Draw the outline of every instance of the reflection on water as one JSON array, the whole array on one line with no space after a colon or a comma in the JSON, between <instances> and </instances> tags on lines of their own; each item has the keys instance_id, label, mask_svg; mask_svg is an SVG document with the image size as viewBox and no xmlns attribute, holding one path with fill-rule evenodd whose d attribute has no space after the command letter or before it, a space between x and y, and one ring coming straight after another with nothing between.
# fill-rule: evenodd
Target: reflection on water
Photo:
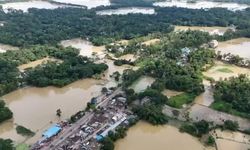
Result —
<instances>
[{"instance_id":1,"label":"reflection on water","mask_svg":"<svg viewBox=\"0 0 250 150\"><path fill-rule=\"evenodd\" d=\"M217 48L216 47L216 51L221 51L222 54L229 53L236 55L240 55L238 56L245 58L250 59L250 38L237 38L239 39L235 39L223 42L220 42Z\"/></svg>"},{"instance_id":2,"label":"reflection on water","mask_svg":"<svg viewBox=\"0 0 250 150\"><path fill-rule=\"evenodd\" d=\"M115 9L111 9L100 11L95 12L99 15L124 15L133 13L133 14L137 13L144 14L155 14L155 10L152 8L136 7L131 7L127 8L123 8Z\"/></svg>"},{"instance_id":3,"label":"reflection on water","mask_svg":"<svg viewBox=\"0 0 250 150\"><path fill-rule=\"evenodd\" d=\"M193 9L208 9L216 7L226 8L233 11L247 9L245 8L249 7L248 5L244 4L231 3L219 2L204 1L200 1L193 3L189 3L185 0L173 0L169 1L161 2L156 2L155 1L154 6L167 7L179 7Z\"/></svg>"},{"instance_id":4,"label":"reflection on water","mask_svg":"<svg viewBox=\"0 0 250 150\"><path fill-rule=\"evenodd\" d=\"M44 1L29 1L25 2L17 2L2 4L2 6L5 12L8 12L8 9L12 9L21 10L25 12L27 12L29 8L47 9L55 9L59 7L64 7L61 5L51 4L51 3Z\"/></svg>"},{"instance_id":5,"label":"reflection on water","mask_svg":"<svg viewBox=\"0 0 250 150\"><path fill-rule=\"evenodd\" d=\"M154 78L148 76L144 76L140 78L131 85L131 88L135 90L134 91L138 93L143 91L152 84L155 80Z\"/></svg>"},{"instance_id":6,"label":"reflection on water","mask_svg":"<svg viewBox=\"0 0 250 150\"><path fill-rule=\"evenodd\" d=\"M68 4L72 4L86 6L89 8L93 8L99 6L106 6L110 5L110 1L108 0L54 0L52 1Z\"/></svg>"},{"instance_id":7,"label":"reflection on water","mask_svg":"<svg viewBox=\"0 0 250 150\"><path fill-rule=\"evenodd\" d=\"M135 126L130 128L128 131L127 135L124 139L118 140L115 144L115 150L155 150L153 149L160 150L169 150L167 149L174 150L206 150L206 148L195 138L185 133L180 133L178 129L175 127L167 125L161 126L153 126L147 123L143 122L138 122Z\"/></svg>"}]
</instances>

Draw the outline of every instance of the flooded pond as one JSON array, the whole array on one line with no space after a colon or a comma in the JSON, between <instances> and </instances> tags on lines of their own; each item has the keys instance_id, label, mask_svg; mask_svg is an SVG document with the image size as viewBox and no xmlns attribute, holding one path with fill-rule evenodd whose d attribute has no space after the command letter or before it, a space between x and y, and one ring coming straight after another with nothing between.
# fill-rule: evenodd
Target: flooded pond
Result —
<instances>
[{"instance_id":1,"label":"flooded pond","mask_svg":"<svg viewBox=\"0 0 250 150\"><path fill-rule=\"evenodd\" d=\"M154 78L147 76L143 76L141 77L136 81L132 84L130 88L134 89L135 92L138 93L143 91L152 84L155 80Z\"/></svg>"},{"instance_id":2,"label":"flooded pond","mask_svg":"<svg viewBox=\"0 0 250 150\"><path fill-rule=\"evenodd\" d=\"M126 8L112 9L111 9L100 11L95 12L99 15L123 15L140 13L141 14L155 14L155 10L153 8L137 7L130 7Z\"/></svg>"},{"instance_id":3,"label":"flooded pond","mask_svg":"<svg viewBox=\"0 0 250 150\"><path fill-rule=\"evenodd\" d=\"M217 48L216 47L216 51L221 51L222 54L229 53L236 55L240 55L238 56L245 58L250 59L250 38L237 38L239 39L235 39L223 42L219 42L219 44Z\"/></svg>"},{"instance_id":4,"label":"flooded pond","mask_svg":"<svg viewBox=\"0 0 250 150\"><path fill-rule=\"evenodd\" d=\"M147 46L155 44L160 42L160 39L153 39L146 41L141 44L143 44Z\"/></svg>"},{"instance_id":5,"label":"flooded pond","mask_svg":"<svg viewBox=\"0 0 250 150\"><path fill-rule=\"evenodd\" d=\"M161 150L165 150L169 149L174 150L207 150L197 139L185 133L180 133L178 129L175 127L169 125L159 126L153 126L147 123L143 122L139 122L128 130L127 135L124 139L118 140L115 144L115 150L155 150L153 149Z\"/></svg>"},{"instance_id":6,"label":"flooded pond","mask_svg":"<svg viewBox=\"0 0 250 150\"><path fill-rule=\"evenodd\" d=\"M26 2L17 2L2 4L3 10L6 12L8 12L8 9L12 9L21 10L25 12L27 12L29 8L47 9L55 9L59 7L64 7L63 5L59 5L48 3L50 2L42 1L28 1Z\"/></svg>"},{"instance_id":7,"label":"flooded pond","mask_svg":"<svg viewBox=\"0 0 250 150\"><path fill-rule=\"evenodd\" d=\"M0 53L3 53L9 50L17 50L20 48L12 46L4 44L0 44Z\"/></svg>"},{"instance_id":8,"label":"flooded pond","mask_svg":"<svg viewBox=\"0 0 250 150\"><path fill-rule=\"evenodd\" d=\"M78 5L85 6L90 9L91 8L93 8L99 6L107 6L111 4L109 0L54 0L52 1L62 3L69 4Z\"/></svg>"},{"instance_id":9,"label":"flooded pond","mask_svg":"<svg viewBox=\"0 0 250 150\"><path fill-rule=\"evenodd\" d=\"M177 91L166 89L162 91L162 94L168 97L168 98L182 94L184 92L181 92Z\"/></svg>"},{"instance_id":10,"label":"flooded pond","mask_svg":"<svg viewBox=\"0 0 250 150\"><path fill-rule=\"evenodd\" d=\"M193 9L208 9L218 7L222 8L226 8L233 11L247 9L245 8L249 7L248 5L244 4L231 3L219 2L204 1L200 1L192 3L189 3L185 0L172 0L170 1L160 2L156 2L155 1L154 6L165 7L179 7Z\"/></svg>"},{"instance_id":11,"label":"flooded pond","mask_svg":"<svg viewBox=\"0 0 250 150\"><path fill-rule=\"evenodd\" d=\"M213 26L215 27L210 27L194 26L175 26L175 29L173 30L178 31L182 31L193 30L197 30L205 32L207 32L211 35L222 35L229 29L231 28L227 27L219 27Z\"/></svg>"}]
</instances>

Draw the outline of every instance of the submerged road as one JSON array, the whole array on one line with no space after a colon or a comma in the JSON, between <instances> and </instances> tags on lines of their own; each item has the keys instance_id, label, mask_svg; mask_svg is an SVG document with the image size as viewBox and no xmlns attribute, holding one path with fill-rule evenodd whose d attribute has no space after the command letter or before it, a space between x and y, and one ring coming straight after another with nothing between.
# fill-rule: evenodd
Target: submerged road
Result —
<instances>
[{"instance_id":1,"label":"submerged road","mask_svg":"<svg viewBox=\"0 0 250 150\"><path fill-rule=\"evenodd\" d=\"M64 130L54 139L53 140L50 144L40 149L42 150L54 150L60 146L66 139L78 131L81 126L87 122L94 116L94 112L86 112L84 116L70 127ZM106 106L108 102L109 101L113 99L116 95L122 91L121 88L119 88L116 90L110 95L102 101L102 100L103 96L99 97L98 100L99 101L101 101L96 107L100 106L101 107Z\"/></svg>"}]
</instances>

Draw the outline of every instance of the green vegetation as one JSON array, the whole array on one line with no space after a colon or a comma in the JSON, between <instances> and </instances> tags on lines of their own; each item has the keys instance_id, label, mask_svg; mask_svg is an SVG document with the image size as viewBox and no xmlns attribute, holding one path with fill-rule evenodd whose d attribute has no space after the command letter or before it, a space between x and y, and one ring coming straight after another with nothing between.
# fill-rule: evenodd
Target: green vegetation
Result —
<instances>
[{"instance_id":1,"label":"green vegetation","mask_svg":"<svg viewBox=\"0 0 250 150\"><path fill-rule=\"evenodd\" d=\"M209 135L206 141L206 145L210 146L214 146L215 142L215 140L213 136L211 135Z\"/></svg>"},{"instance_id":2,"label":"green vegetation","mask_svg":"<svg viewBox=\"0 0 250 150\"><path fill-rule=\"evenodd\" d=\"M215 70L221 72L226 73L233 73L233 71L227 68L222 68Z\"/></svg>"},{"instance_id":3,"label":"green vegetation","mask_svg":"<svg viewBox=\"0 0 250 150\"><path fill-rule=\"evenodd\" d=\"M224 122L223 129L234 131L237 131L239 127L239 126L238 122L229 120L227 120Z\"/></svg>"},{"instance_id":4,"label":"green vegetation","mask_svg":"<svg viewBox=\"0 0 250 150\"><path fill-rule=\"evenodd\" d=\"M201 120L201 121L193 123L194 124L187 123L183 124L180 128L181 133L182 132L186 132L194 136L201 137L203 135L208 133L209 131L209 123L203 120Z\"/></svg>"},{"instance_id":5,"label":"green vegetation","mask_svg":"<svg viewBox=\"0 0 250 150\"><path fill-rule=\"evenodd\" d=\"M0 123L4 121L12 118L13 114L10 109L5 106L5 102L2 100L0 100Z\"/></svg>"},{"instance_id":6,"label":"green vegetation","mask_svg":"<svg viewBox=\"0 0 250 150\"><path fill-rule=\"evenodd\" d=\"M8 139L1 139L0 137L0 149L3 150L13 150L14 148L12 140Z\"/></svg>"},{"instance_id":7,"label":"green vegetation","mask_svg":"<svg viewBox=\"0 0 250 150\"><path fill-rule=\"evenodd\" d=\"M18 125L16 128L17 133L22 135L25 136L33 136L36 134L34 132L29 129L26 128L22 126Z\"/></svg>"},{"instance_id":8,"label":"green vegetation","mask_svg":"<svg viewBox=\"0 0 250 150\"><path fill-rule=\"evenodd\" d=\"M119 66L121 66L125 64L134 66L135 64L135 63L129 60L121 59L116 60L114 61L114 65Z\"/></svg>"},{"instance_id":9,"label":"green vegetation","mask_svg":"<svg viewBox=\"0 0 250 150\"><path fill-rule=\"evenodd\" d=\"M26 144L19 144L16 146L16 150L29 150L29 146Z\"/></svg>"},{"instance_id":10,"label":"green vegetation","mask_svg":"<svg viewBox=\"0 0 250 150\"><path fill-rule=\"evenodd\" d=\"M181 107L185 104L188 104L192 102L193 102L193 101L195 97L195 95L188 93L184 93L179 95L171 97L168 101L167 104L170 106L177 108L183 108Z\"/></svg>"},{"instance_id":11,"label":"green vegetation","mask_svg":"<svg viewBox=\"0 0 250 150\"><path fill-rule=\"evenodd\" d=\"M239 115L243 117L250 117L250 102L250 93L248 92L250 89L250 82L249 78L245 75L240 75L237 77L233 77L228 80L225 80L216 82L214 93L215 102L213 103L211 107L217 110L222 111L236 115Z\"/></svg>"}]
</instances>

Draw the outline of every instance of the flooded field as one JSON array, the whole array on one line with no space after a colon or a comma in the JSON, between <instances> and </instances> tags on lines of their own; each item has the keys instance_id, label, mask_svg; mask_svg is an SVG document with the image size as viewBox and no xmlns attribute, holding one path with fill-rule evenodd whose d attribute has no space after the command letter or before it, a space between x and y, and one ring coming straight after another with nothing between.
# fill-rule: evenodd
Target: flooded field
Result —
<instances>
[{"instance_id":1,"label":"flooded field","mask_svg":"<svg viewBox=\"0 0 250 150\"><path fill-rule=\"evenodd\" d=\"M216 47L216 51L221 51L222 54L229 53L236 55L240 55L238 56L245 58L250 59L250 38L237 38L239 39L235 39L223 42L220 42L217 48Z\"/></svg>"},{"instance_id":2,"label":"flooded field","mask_svg":"<svg viewBox=\"0 0 250 150\"><path fill-rule=\"evenodd\" d=\"M130 7L126 8L112 9L111 9L100 11L95 12L99 15L125 15L133 13L132 14L138 13L143 14L155 14L155 10L152 8L136 7Z\"/></svg>"},{"instance_id":3,"label":"flooded field","mask_svg":"<svg viewBox=\"0 0 250 150\"><path fill-rule=\"evenodd\" d=\"M76 5L87 6L89 8L93 8L99 6L106 6L110 5L110 1L108 0L54 0L52 1L68 4L72 4Z\"/></svg>"},{"instance_id":4,"label":"flooded field","mask_svg":"<svg viewBox=\"0 0 250 150\"><path fill-rule=\"evenodd\" d=\"M234 132L226 131L216 130L216 136L214 132L213 135L215 137L219 137L216 140L216 145L217 143L218 150L248 150L250 147L250 136L239 132Z\"/></svg>"},{"instance_id":5,"label":"flooded field","mask_svg":"<svg viewBox=\"0 0 250 150\"><path fill-rule=\"evenodd\" d=\"M146 76L143 76L140 78L132 84L130 88L134 89L134 91L138 93L143 91L152 84L155 80L154 78Z\"/></svg>"},{"instance_id":6,"label":"flooded field","mask_svg":"<svg viewBox=\"0 0 250 150\"><path fill-rule=\"evenodd\" d=\"M20 70L24 70L28 68L33 68L43 63L47 63L49 61L56 61L61 62L61 61L57 59L51 58L45 57L47 58L40 59L29 63L18 66L19 71Z\"/></svg>"},{"instance_id":7,"label":"flooded field","mask_svg":"<svg viewBox=\"0 0 250 150\"><path fill-rule=\"evenodd\" d=\"M12 9L21 10L25 12L27 12L29 8L47 9L55 9L59 7L64 7L63 5L59 5L48 3L50 2L42 1L28 1L26 2L17 2L2 4L3 10L6 12L8 12L8 9Z\"/></svg>"},{"instance_id":8,"label":"flooded field","mask_svg":"<svg viewBox=\"0 0 250 150\"><path fill-rule=\"evenodd\" d=\"M177 91L166 89L162 91L162 94L168 97L168 98L182 94L184 92L181 92Z\"/></svg>"},{"instance_id":9,"label":"flooded field","mask_svg":"<svg viewBox=\"0 0 250 150\"><path fill-rule=\"evenodd\" d=\"M102 51L106 48L103 46L99 46L97 47L92 45L91 42L78 38L76 39L66 40L61 42L61 45L65 47L67 47L71 46L75 48L80 49L80 55L90 57L94 56L92 55L94 54L100 54L104 52Z\"/></svg>"},{"instance_id":10,"label":"flooded field","mask_svg":"<svg viewBox=\"0 0 250 150\"><path fill-rule=\"evenodd\" d=\"M185 133L180 133L178 129L175 127L169 125L159 126L153 126L147 123L143 122L140 122L128 130L127 135L124 139L118 140L116 144L115 145L115 150L155 150L153 149L161 150L165 150L169 149L174 150L207 150L197 139Z\"/></svg>"},{"instance_id":11,"label":"flooded field","mask_svg":"<svg viewBox=\"0 0 250 150\"><path fill-rule=\"evenodd\" d=\"M147 41L146 41L141 44L143 44L147 46L158 43L159 41L160 43L160 39L152 39Z\"/></svg>"},{"instance_id":12,"label":"flooded field","mask_svg":"<svg viewBox=\"0 0 250 150\"><path fill-rule=\"evenodd\" d=\"M179 7L193 9L208 9L216 7L226 8L233 11L247 9L245 8L249 7L248 5L244 4L231 3L219 2L201 1L196 2L192 3L189 3L185 0L173 0L169 1L161 2L156 2L155 1L154 6L165 7Z\"/></svg>"},{"instance_id":13,"label":"flooded field","mask_svg":"<svg viewBox=\"0 0 250 150\"><path fill-rule=\"evenodd\" d=\"M238 66L226 64L221 62L217 61L213 67L207 71L203 73L205 76L214 78L216 81L234 76L238 76L240 74L245 74L250 75L250 70L246 68L236 67Z\"/></svg>"},{"instance_id":14,"label":"flooded field","mask_svg":"<svg viewBox=\"0 0 250 150\"><path fill-rule=\"evenodd\" d=\"M175 26L175 29L173 30L178 31L182 31L193 30L197 30L205 32L207 32L211 35L222 35L230 28L226 27L210 27L194 26Z\"/></svg>"},{"instance_id":15,"label":"flooded field","mask_svg":"<svg viewBox=\"0 0 250 150\"><path fill-rule=\"evenodd\" d=\"M9 50L18 50L18 47L16 47L4 44L0 44L0 53L3 53Z\"/></svg>"}]
</instances>

